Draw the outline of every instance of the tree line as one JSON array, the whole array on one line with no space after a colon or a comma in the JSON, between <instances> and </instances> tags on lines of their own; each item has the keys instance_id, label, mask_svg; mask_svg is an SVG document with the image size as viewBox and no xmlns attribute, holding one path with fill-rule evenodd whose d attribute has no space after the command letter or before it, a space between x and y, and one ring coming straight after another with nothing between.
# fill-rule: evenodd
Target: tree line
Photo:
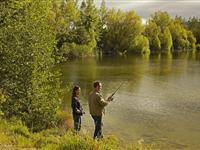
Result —
<instances>
[{"instance_id":1,"label":"tree line","mask_svg":"<svg viewBox=\"0 0 200 150\"><path fill-rule=\"evenodd\" d=\"M103 0L100 8L96 7L93 0L76 1L72 0L68 0L66 1L54 2L53 14L52 21L55 27L55 31L57 42L57 50L55 51L55 55L62 58L65 58L69 56L77 56L92 55L96 52L102 52L105 54L110 54L137 53L164 52L196 50L196 44L199 43L199 29L200 23L199 19L194 17L187 20L180 17L172 18L167 12L159 11L152 14L145 24L142 21L141 17L133 10L125 12L121 10L109 9L106 6L105 0Z\"/></svg>"}]
</instances>

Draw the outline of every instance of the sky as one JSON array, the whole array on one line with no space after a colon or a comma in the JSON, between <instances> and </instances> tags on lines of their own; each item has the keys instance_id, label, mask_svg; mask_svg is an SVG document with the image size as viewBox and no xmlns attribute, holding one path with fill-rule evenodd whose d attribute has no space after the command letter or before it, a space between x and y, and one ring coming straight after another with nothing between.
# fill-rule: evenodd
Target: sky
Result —
<instances>
[{"instance_id":1,"label":"sky","mask_svg":"<svg viewBox=\"0 0 200 150\"><path fill-rule=\"evenodd\" d=\"M109 8L114 8L118 9L119 8L126 11L131 10L135 10L139 16L140 16L144 19L148 19L152 13L159 10L166 11L172 16L177 16L175 15L186 17L184 18L188 18L191 16L195 16L200 17L200 0L105 0L106 2L106 6ZM101 4L101 0L94 0L95 4L99 7Z\"/></svg>"}]
</instances>

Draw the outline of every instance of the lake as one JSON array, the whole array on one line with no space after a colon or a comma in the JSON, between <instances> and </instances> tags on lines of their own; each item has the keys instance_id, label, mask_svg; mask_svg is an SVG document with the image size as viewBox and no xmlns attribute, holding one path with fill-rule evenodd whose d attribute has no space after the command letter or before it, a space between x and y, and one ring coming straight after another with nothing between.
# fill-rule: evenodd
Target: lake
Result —
<instances>
[{"instance_id":1,"label":"lake","mask_svg":"<svg viewBox=\"0 0 200 150\"><path fill-rule=\"evenodd\" d=\"M99 79L103 85L103 89L102 93L105 98L109 96L123 81L123 85L114 97L114 101L109 104L106 108L106 113L103 119L104 124L103 129L104 135L117 135L124 143L135 143L139 140L143 139L145 143L151 144L155 142L160 149L200 149L200 53L177 53L173 54L156 54L148 56L139 56L139 55L115 57L111 56L107 56L94 58L86 58L78 59L64 63L59 66L62 73L62 82L63 88L70 84L79 84L81 87L81 98L83 106L86 112L82 122L83 129L88 130L89 134L93 135L94 126L93 121L90 116L88 110L87 98L90 91L92 91L92 82ZM71 101L70 94L66 91L63 105L63 109L67 111L71 111L70 105Z\"/></svg>"}]
</instances>

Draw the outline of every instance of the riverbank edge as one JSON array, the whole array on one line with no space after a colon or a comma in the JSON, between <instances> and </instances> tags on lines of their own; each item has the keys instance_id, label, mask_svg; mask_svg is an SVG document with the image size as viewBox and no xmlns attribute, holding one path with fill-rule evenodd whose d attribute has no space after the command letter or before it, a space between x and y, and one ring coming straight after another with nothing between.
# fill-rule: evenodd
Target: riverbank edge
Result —
<instances>
[{"instance_id":1,"label":"riverbank edge","mask_svg":"<svg viewBox=\"0 0 200 150\"><path fill-rule=\"evenodd\" d=\"M81 132L77 134L77 133L72 130L67 130L63 127L57 127L41 131L42 132L33 133L29 131L29 130L20 120L14 119L9 120L1 119L0 122L0 149L9 150L24 149L37 150L35 149L48 150L151 150L153 149L151 145L146 145L142 142L140 141L134 144L124 145L122 145L118 138L115 136L110 135L105 137L104 139L98 141L91 138L87 132Z\"/></svg>"}]
</instances>

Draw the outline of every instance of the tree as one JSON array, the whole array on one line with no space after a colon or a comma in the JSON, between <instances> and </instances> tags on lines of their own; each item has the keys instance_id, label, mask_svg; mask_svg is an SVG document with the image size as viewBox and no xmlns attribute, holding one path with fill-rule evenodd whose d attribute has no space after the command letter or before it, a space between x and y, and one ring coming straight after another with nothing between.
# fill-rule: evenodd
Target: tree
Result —
<instances>
[{"instance_id":1,"label":"tree","mask_svg":"<svg viewBox=\"0 0 200 150\"><path fill-rule=\"evenodd\" d=\"M76 33L76 37L74 43L78 44L77 45L72 51L73 54L73 51L80 51L77 53L81 56L82 55L93 55L95 48L96 50L97 42L99 39L99 31L98 27L99 21L99 16L98 11L93 1L94 0L85 0L87 1L82 1L82 3L80 7L80 19L77 26Z\"/></svg>"},{"instance_id":2,"label":"tree","mask_svg":"<svg viewBox=\"0 0 200 150\"><path fill-rule=\"evenodd\" d=\"M158 11L153 14L149 20L148 24L146 25L145 34L149 39L150 45L150 49L152 50L156 49L158 50L170 52L170 51L172 48L176 51L177 50L181 51L195 48L195 44L194 43L196 42L194 37L191 32L188 31L184 26L184 19L181 18L176 16L173 20L167 12Z\"/></svg>"},{"instance_id":3,"label":"tree","mask_svg":"<svg viewBox=\"0 0 200 150\"><path fill-rule=\"evenodd\" d=\"M53 29L49 24L50 19L49 19L52 6L51 1L27 0L10 0L8 1L0 1L0 9L1 7L0 18L4 18L0 23L0 87L4 92L7 98L3 105L2 109L6 117L16 116L22 119L34 132L51 126L57 121L56 113L59 108L59 82L57 76L52 70L54 66L54 59L52 58L52 54L55 43L55 37Z\"/></svg>"},{"instance_id":4,"label":"tree","mask_svg":"<svg viewBox=\"0 0 200 150\"><path fill-rule=\"evenodd\" d=\"M57 45L58 51L56 48L55 51L55 55L57 56L61 56L61 57L68 52L64 49L62 48L64 43L71 43L75 41L76 35L76 30L78 23L80 19L80 11L78 10L76 2L73 0L66 0L64 1L59 2L61 3L55 2L54 3L53 12L54 16L52 20L53 24L55 28L56 34Z\"/></svg>"},{"instance_id":5,"label":"tree","mask_svg":"<svg viewBox=\"0 0 200 150\"><path fill-rule=\"evenodd\" d=\"M102 0L101 6L99 11L100 15L100 21L102 25L105 25L106 23L106 18L108 10L106 7L106 5L105 0Z\"/></svg>"},{"instance_id":6,"label":"tree","mask_svg":"<svg viewBox=\"0 0 200 150\"><path fill-rule=\"evenodd\" d=\"M160 39L160 49L161 51L165 51L169 52L171 50L172 44L172 39L171 34L168 28L168 27L172 21L171 17L170 16L167 12L158 11L156 12L151 16L151 20L160 28L160 32L158 32L158 37L154 37L155 40L156 38L156 42L153 43L157 44L159 43L157 43ZM159 40L158 39L159 37Z\"/></svg>"},{"instance_id":7,"label":"tree","mask_svg":"<svg viewBox=\"0 0 200 150\"><path fill-rule=\"evenodd\" d=\"M133 52L141 54L150 54L149 43L149 42L148 38L143 35L139 35L141 36L137 36L133 42L135 43L131 45L135 46L131 49L133 49Z\"/></svg>"},{"instance_id":8,"label":"tree","mask_svg":"<svg viewBox=\"0 0 200 150\"><path fill-rule=\"evenodd\" d=\"M190 49L194 50L196 47L196 43L197 41L193 33L191 32L193 31L187 31L187 39L189 42L189 49Z\"/></svg>"},{"instance_id":9,"label":"tree","mask_svg":"<svg viewBox=\"0 0 200 150\"><path fill-rule=\"evenodd\" d=\"M173 47L174 51L179 50L183 50L181 51L189 49L190 43L187 38L189 37L187 37L188 35L187 30L186 30L179 20L175 20L170 24L169 28L172 36L173 43Z\"/></svg>"},{"instance_id":10,"label":"tree","mask_svg":"<svg viewBox=\"0 0 200 150\"><path fill-rule=\"evenodd\" d=\"M159 51L161 48L161 42L159 38L160 33L161 31L160 32L160 27L158 26L157 25L153 20L149 20L147 23L147 26L146 24L144 35L148 38L149 42L150 50L153 51Z\"/></svg>"},{"instance_id":11,"label":"tree","mask_svg":"<svg viewBox=\"0 0 200 150\"><path fill-rule=\"evenodd\" d=\"M121 10L116 11L113 9L109 11L108 11L106 19L106 25L107 27L104 35L102 39L104 44L103 47L103 51L106 53L110 53L110 52L114 54L118 53L122 53L126 51L128 52L133 50L134 45L131 45L135 43L133 42L137 36L140 36L144 29L141 22L141 18L133 11L126 12L126 13L121 11Z\"/></svg>"},{"instance_id":12,"label":"tree","mask_svg":"<svg viewBox=\"0 0 200 150\"><path fill-rule=\"evenodd\" d=\"M198 44L200 44L200 19L196 17L190 17L188 21L186 22L185 23L187 28L191 31L192 31L192 32L194 35L196 39Z\"/></svg>"},{"instance_id":13,"label":"tree","mask_svg":"<svg viewBox=\"0 0 200 150\"><path fill-rule=\"evenodd\" d=\"M62 58L66 59L66 57L78 57L84 55L92 55L99 39L99 28L98 30L99 15L97 9L94 4L93 0L83 0L80 7L78 7L78 1L71 0L67 0L62 2L59 6L60 12L57 19L55 20L62 20L60 25L58 24L62 30L61 30L56 33L57 35L57 49L55 49L55 55Z\"/></svg>"},{"instance_id":14,"label":"tree","mask_svg":"<svg viewBox=\"0 0 200 150\"><path fill-rule=\"evenodd\" d=\"M170 51L172 47L173 42L172 44L172 38L169 28L167 28L169 27L165 28L163 34L161 36L161 48L163 51L170 52Z\"/></svg>"},{"instance_id":15,"label":"tree","mask_svg":"<svg viewBox=\"0 0 200 150\"><path fill-rule=\"evenodd\" d=\"M98 27L99 21L99 16L98 11L95 5L93 0L86 0L86 7L83 13L82 14L82 22L84 26L88 32L89 36L90 34L91 41L93 40L98 41L99 37L99 31ZM95 46L96 48L96 45Z\"/></svg>"},{"instance_id":16,"label":"tree","mask_svg":"<svg viewBox=\"0 0 200 150\"><path fill-rule=\"evenodd\" d=\"M172 20L170 16L167 12L163 11L165 12L159 11L155 12L151 17L152 19L157 25L158 26L160 27L162 34L167 27L168 27Z\"/></svg>"},{"instance_id":17,"label":"tree","mask_svg":"<svg viewBox=\"0 0 200 150\"><path fill-rule=\"evenodd\" d=\"M100 19L98 29L99 27L99 39L97 44L98 46L98 48L102 49L103 47L103 43L104 45L103 41L104 35L106 31L107 26L106 24L106 20L108 9L107 10L105 0L102 0L101 6L99 11Z\"/></svg>"}]
</instances>

